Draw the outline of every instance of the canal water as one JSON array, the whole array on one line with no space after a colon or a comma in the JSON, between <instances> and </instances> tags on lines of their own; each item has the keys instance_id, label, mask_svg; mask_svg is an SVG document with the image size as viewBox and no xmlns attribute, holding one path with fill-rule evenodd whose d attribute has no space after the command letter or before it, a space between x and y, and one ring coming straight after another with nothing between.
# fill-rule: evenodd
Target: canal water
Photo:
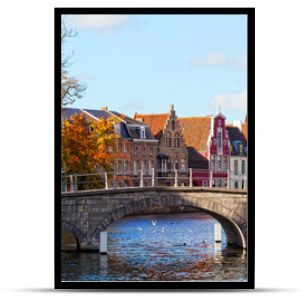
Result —
<instances>
[{"instance_id":1,"label":"canal water","mask_svg":"<svg viewBox=\"0 0 300 300\"><path fill-rule=\"evenodd\" d=\"M226 236L222 230L222 244L214 244L214 225L217 221L206 214L200 213L187 213L185 214L133 216L122 219L112 225L108 229L108 255L102 255L98 253L62 253L62 281L247 281L247 260L246 251L226 246Z\"/></svg>"}]
</instances>

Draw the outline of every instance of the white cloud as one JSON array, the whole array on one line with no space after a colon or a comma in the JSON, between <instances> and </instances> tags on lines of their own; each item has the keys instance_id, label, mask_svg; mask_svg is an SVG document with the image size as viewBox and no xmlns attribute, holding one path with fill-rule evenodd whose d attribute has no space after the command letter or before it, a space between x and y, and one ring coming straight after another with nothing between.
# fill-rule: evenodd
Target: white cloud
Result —
<instances>
[{"instance_id":1,"label":"white cloud","mask_svg":"<svg viewBox=\"0 0 300 300\"><path fill-rule=\"evenodd\" d=\"M85 28L101 30L113 29L118 28L128 22L130 18L128 15L73 15L68 18L68 22L70 26L80 28Z\"/></svg>"},{"instance_id":2,"label":"white cloud","mask_svg":"<svg viewBox=\"0 0 300 300\"><path fill-rule=\"evenodd\" d=\"M225 94L218 95L216 96L211 100L211 104L214 108L216 111L220 106L221 110L223 109L227 109L232 110L243 111L247 110L247 89L246 89L239 93Z\"/></svg>"},{"instance_id":3,"label":"white cloud","mask_svg":"<svg viewBox=\"0 0 300 300\"><path fill-rule=\"evenodd\" d=\"M222 54L215 53L211 53L207 55L207 56L200 59L194 59L191 61L192 65L197 66L228 66L232 67L245 68L247 65L247 55L244 55L240 57L236 58L230 58L226 57Z\"/></svg>"}]
</instances>

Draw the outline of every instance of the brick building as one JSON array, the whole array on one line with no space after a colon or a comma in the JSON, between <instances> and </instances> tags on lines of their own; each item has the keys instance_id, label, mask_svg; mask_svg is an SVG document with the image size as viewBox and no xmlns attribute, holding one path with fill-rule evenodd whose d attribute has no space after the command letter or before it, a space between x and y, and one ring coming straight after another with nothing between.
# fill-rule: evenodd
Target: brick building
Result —
<instances>
[{"instance_id":1,"label":"brick building","mask_svg":"<svg viewBox=\"0 0 300 300\"><path fill-rule=\"evenodd\" d=\"M175 170L178 174L179 178L178 185L183 185L189 183L186 177L188 173L187 162L188 164L188 150L185 144L179 122L174 109L174 105L171 105L169 112L164 114L143 114L135 113L134 119L145 123L149 126L156 139L158 140L157 167L157 173L158 177L157 182L158 185L174 185Z\"/></svg>"},{"instance_id":2,"label":"brick building","mask_svg":"<svg viewBox=\"0 0 300 300\"><path fill-rule=\"evenodd\" d=\"M239 126L227 125L226 127L229 137L231 146L230 167L230 188L242 189L246 189L247 187L247 141L242 131L243 125Z\"/></svg>"},{"instance_id":3,"label":"brick building","mask_svg":"<svg viewBox=\"0 0 300 300\"><path fill-rule=\"evenodd\" d=\"M226 117L220 113L219 113L214 116L196 117L191 117L179 118L180 127L182 131L183 137L188 148L189 156L188 167L193 169L193 184L199 186L221 186L226 187L228 178L230 158L230 145L228 133L227 134L225 123Z\"/></svg>"},{"instance_id":4,"label":"brick building","mask_svg":"<svg viewBox=\"0 0 300 300\"><path fill-rule=\"evenodd\" d=\"M106 107L104 107L99 110L81 109L65 108L63 111L63 117L68 118L74 114L83 114L88 118L97 119L102 118L106 119L110 117L114 117L119 121L115 126L115 132L121 137L117 140L116 147L116 152L112 153L114 161L112 173L109 176L109 187L113 186L117 187L136 186L140 185L141 177L141 169L143 174L143 184L146 186L151 184L152 169L153 167L156 174L157 164L157 148L158 140L156 140L148 125L140 121L131 118L121 113L115 111L111 111Z\"/></svg>"}]
</instances>

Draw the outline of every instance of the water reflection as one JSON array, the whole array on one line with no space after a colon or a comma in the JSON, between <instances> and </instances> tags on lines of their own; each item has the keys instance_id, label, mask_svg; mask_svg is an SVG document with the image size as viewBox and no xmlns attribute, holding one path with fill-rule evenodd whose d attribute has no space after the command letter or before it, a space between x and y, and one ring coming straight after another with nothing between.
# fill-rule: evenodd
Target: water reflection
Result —
<instances>
[{"instance_id":1,"label":"water reflection","mask_svg":"<svg viewBox=\"0 0 300 300\"><path fill-rule=\"evenodd\" d=\"M101 255L97 253L62 253L62 281L142 281L150 280L161 281L247 281L246 251L226 246L226 237L222 231L222 243L214 243L214 224L216 220L204 214L191 214L129 217L121 220L112 225L108 230L108 255Z\"/></svg>"}]
</instances>

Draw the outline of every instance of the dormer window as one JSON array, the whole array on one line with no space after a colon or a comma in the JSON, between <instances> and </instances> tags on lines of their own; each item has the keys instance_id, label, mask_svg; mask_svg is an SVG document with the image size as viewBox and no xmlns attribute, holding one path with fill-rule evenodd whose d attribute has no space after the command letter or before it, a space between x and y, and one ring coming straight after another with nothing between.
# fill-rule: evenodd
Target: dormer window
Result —
<instances>
[{"instance_id":1,"label":"dormer window","mask_svg":"<svg viewBox=\"0 0 300 300\"><path fill-rule=\"evenodd\" d=\"M239 144L239 153L242 154L243 154L243 145L241 144Z\"/></svg>"},{"instance_id":2,"label":"dormer window","mask_svg":"<svg viewBox=\"0 0 300 300\"><path fill-rule=\"evenodd\" d=\"M140 128L140 137L141 139L145 139L146 137L146 129L144 126Z\"/></svg>"}]
</instances>

